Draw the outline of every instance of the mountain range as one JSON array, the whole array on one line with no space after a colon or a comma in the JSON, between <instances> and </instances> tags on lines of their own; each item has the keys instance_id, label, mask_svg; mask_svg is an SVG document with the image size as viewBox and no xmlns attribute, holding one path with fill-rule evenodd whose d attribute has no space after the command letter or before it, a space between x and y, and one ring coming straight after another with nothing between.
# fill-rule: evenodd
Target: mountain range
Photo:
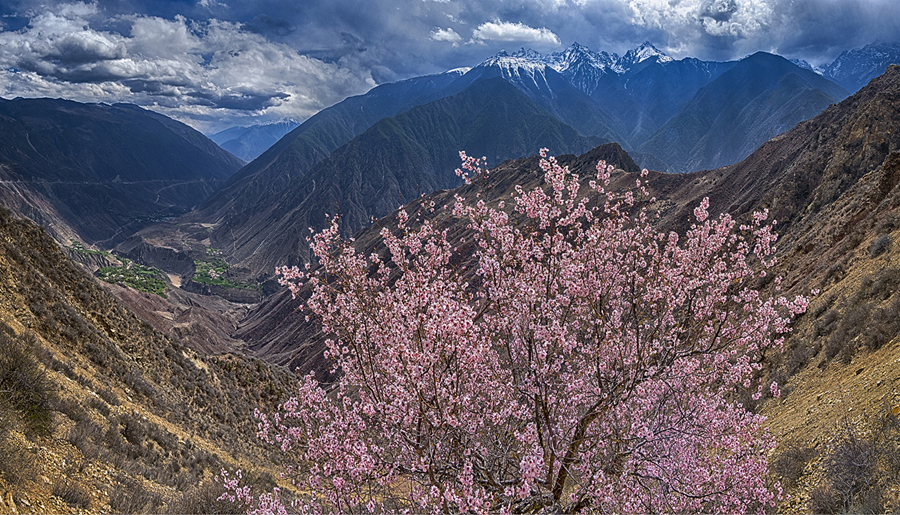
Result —
<instances>
[{"instance_id":1,"label":"mountain range","mask_svg":"<svg viewBox=\"0 0 900 515\"><path fill-rule=\"evenodd\" d=\"M2 105L47 118L46 124L80 128L49 140L30 135L37 131L10 127L12 145L7 146L3 193L14 210L41 222L62 241L79 240L109 248L121 243L125 254L156 244L182 252L203 254L206 247L222 249L222 258L255 283L269 279L274 265L306 261L305 229L322 225L325 214L341 213L348 235L417 195L458 184L454 171L459 150L489 157L493 163L533 153L542 145L557 153L577 153L605 141L617 141L640 166L671 173L716 168L742 160L760 144L844 98L849 92L820 75L772 54L758 53L730 63L670 58L648 42L620 55L593 51L577 43L562 51L546 55L530 50L498 54L475 66L379 86L360 96L348 98L300 124L240 170L240 161L182 124L133 106L67 104L65 109L24 108L28 102L63 105L64 101L16 99ZM223 145L248 146L290 129L290 123L230 129L214 135ZM891 52L875 46L842 55L831 70L854 70L857 77ZM39 185L10 170L38 170L42 161L55 170L83 169L77 187L51 173ZM78 120L66 119L66 109L142 120L140 130L104 125L86 126L100 115L80 115ZM131 167L120 151L105 152L98 144L133 149ZM114 176L102 171L105 162L108 170L127 170ZM89 215L84 208L98 205L104 207ZM73 147L82 154L74 161Z\"/></svg>"},{"instance_id":2,"label":"mountain range","mask_svg":"<svg viewBox=\"0 0 900 515\"><path fill-rule=\"evenodd\" d=\"M304 238L308 227L322 227L324 215L341 213L345 234L352 234L393 208L433 189L455 186L459 149L488 157L491 163L534 153L542 145L557 153L578 153L600 142L615 141L631 152L639 166L671 171L713 168L737 162L768 139L847 96L845 89L780 57L760 52L736 62L718 63L693 59L673 60L648 43L621 56L593 52L577 43L565 51L549 55L523 50L514 54L498 54L475 67L378 86L365 95L352 97L310 118L233 176L219 191L174 226L156 225L133 237L150 243L202 254L202 240L223 251L223 258L257 282L267 280L277 264L297 264L309 258ZM123 244L123 251L138 244L131 240ZM177 234L192 233L191 244Z\"/></svg>"},{"instance_id":3,"label":"mountain range","mask_svg":"<svg viewBox=\"0 0 900 515\"><path fill-rule=\"evenodd\" d=\"M900 64L900 43L872 43L861 48L844 51L831 63L818 70L822 75L836 82L844 87L849 91L854 92L858 90L874 78L882 74L889 64Z\"/></svg>"},{"instance_id":4,"label":"mountain range","mask_svg":"<svg viewBox=\"0 0 900 515\"><path fill-rule=\"evenodd\" d=\"M768 417L767 426L779 443L769 462L789 497L780 502L786 511L819 513L839 505L843 494L853 503L868 502L875 512L896 509L896 502L882 492L897 487L895 469L881 467L898 449L896 418L900 405L896 386L900 373L894 364L900 359L900 258L897 243L900 233L900 67L894 65L860 91L809 120L769 140L741 162L717 169L684 174L650 173L646 180L661 230L685 231L692 222L691 213L704 197L709 199L711 216L728 213L742 223L750 222L753 212L767 210L779 234L778 260L773 271L758 279L757 286L766 293L813 295L809 311L795 320L781 351L767 357L761 374L764 382L775 381L782 389L780 398L753 399L748 393L743 402ZM320 379L328 380L328 363L323 354L325 337L314 318L306 318L300 303L286 289L266 298L240 321L234 335L243 340L250 355L316 373ZM543 185L537 157L506 161L491 170L489 186L471 185L431 193L404 206L413 230L418 219L431 219L460 250L458 270L471 266L464 241L471 242L470 234L446 210L458 196L496 206L509 198L515 184L527 190ZM560 163L587 180L599 158L616 165L610 188L633 188L637 167L617 144L604 144L580 156L560 156ZM398 210L354 235L354 246L363 255L384 251L380 230L396 227ZM874 479L864 490L849 493L840 482L843 475L861 468ZM872 460L839 462L839 455L852 444L871 453ZM864 491L877 496L863 499Z\"/></svg>"}]
</instances>

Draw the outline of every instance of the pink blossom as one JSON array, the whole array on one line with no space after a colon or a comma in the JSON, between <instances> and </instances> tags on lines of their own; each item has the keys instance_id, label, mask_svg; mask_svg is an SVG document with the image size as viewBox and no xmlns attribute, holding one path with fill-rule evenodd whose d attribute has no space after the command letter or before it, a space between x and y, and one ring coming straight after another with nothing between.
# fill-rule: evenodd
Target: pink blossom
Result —
<instances>
[{"instance_id":1,"label":"pink blossom","mask_svg":"<svg viewBox=\"0 0 900 515\"><path fill-rule=\"evenodd\" d=\"M710 220L706 197L693 211L696 222L685 234L659 232L652 226L645 180L636 183L638 191L607 191L613 167L598 162L595 178L583 180L542 151L543 186L529 191L517 186L512 214L457 197L451 214L467 222L475 252L474 279L461 272L454 240L430 221L410 221L404 210L398 214L398 228L381 230L385 252L365 255L339 237L337 219L311 239L319 269L279 268L280 280L295 295L307 290L306 308L329 335L327 354L340 378L335 385L319 385L311 375L301 379L296 396L271 420L258 413L260 436L280 443L290 455L292 472L307 489L301 492L301 508L319 512L342 512L366 509L444 512L582 511L603 512L743 512L772 506L779 487L768 487L766 454L775 442L761 425L764 420L733 400L734 389L764 389L754 378L763 352L779 350L792 316L807 309L808 299L765 298L752 287L759 273L747 261L773 265L775 236L760 212L750 226L738 229L728 214ZM489 184L483 160L461 155L460 175L470 184ZM253 505L277 511L275 494ZM593 191L589 200L578 195L585 185ZM237 481L226 487L237 496Z\"/></svg>"}]
</instances>

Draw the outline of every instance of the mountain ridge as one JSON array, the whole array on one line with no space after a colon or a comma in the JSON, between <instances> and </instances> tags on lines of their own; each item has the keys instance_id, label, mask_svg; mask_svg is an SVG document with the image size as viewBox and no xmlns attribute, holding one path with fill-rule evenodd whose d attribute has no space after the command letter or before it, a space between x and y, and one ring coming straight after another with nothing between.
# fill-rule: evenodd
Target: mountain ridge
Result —
<instances>
[{"instance_id":1,"label":"mountain ridge","mask_svg":"<svg viewBox=\"0 0 900 515\"><path fill-rule=\"evenodd\" d=\"M63 241L73 237L92 243L115 244L155 218L178 216L202 201L241 166L241 162L186 125L133 105L83 104L61 99L19 99L0 102L0 194L5 204L23 215L40 220Z\"/></svg>"}]
</instances>

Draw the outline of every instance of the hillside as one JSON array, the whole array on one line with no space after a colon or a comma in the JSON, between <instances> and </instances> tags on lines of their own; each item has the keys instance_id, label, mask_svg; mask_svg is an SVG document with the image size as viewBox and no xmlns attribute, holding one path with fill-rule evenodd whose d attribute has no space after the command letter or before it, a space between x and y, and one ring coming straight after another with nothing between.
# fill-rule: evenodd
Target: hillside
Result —
<instances>
[{"instance_id":1,"label":"hillside","mask_svg":"<svg viewBox=\"0 0 900 515\"><path fill-rule=\"evenodd\" d=\"M157 223L119 246L118 251L128 254L135 248L150 246L179 252L193 260L206 255L207 249L220 249L234 276L271 292L271 272L276 264L300 262L307 259L304 237L307 226L319 227L326 214L343 213L348 235L417 195L457 185L450 171L456 167L458 150L489 157L491 163L535 152L542 145L561 153L580 152L601 141L618 141L625 149L638 148L631 156L643 166L658 170L685 171L733 163L751 153L758 145L847 95L840 87L777 56L761 53L738 62L720 63L692 59L672 60L647 43L623 56L595 53L577 44L564 51L548 55L526 50L498 54L475 67L378 86L364 95L349 98L307 120L236 174L200 207L176 220ZM489 99L471 99L477 92L489 94L500 85L485 88L482 83L506 82L510 95L474 117L473 108ZM559 129L562 124L594 140L589 145ZM461 95L471 98L457 104L458 113L449 113L446 100ZM531 102L530 106L509 110L508 102ZM510 128L522 132L528 117L528 136L509 133Z\"/></svg>"},{"instance_id":2,"label":"hillside","mask_svg":"<svg viewBox=\"0 0 900 515\"><path fill-rule=\"evenodd\" d=\"M254 276L267 276L280 263L298 263L305 260L307 227L323 227L328 214L341 214L346 234L352 234L400 205L428 192L457 185L459 181L454 172L459 162L458 149L466 149L474 155L487 156L490 162L499 162L507 158L531 154L548 144L567 152L582 152L601 142L596 138L588 138L560 122L503 80L493 79L478 82L457 94L410 110L395 117L382 120L319 163L303 179L292 182L276 201L245 218L231 218L220 223L210 234L212 245L221 249L235 264L249 269Z\"/></svg>"},{"instance_id":3,"label":"hillside","mask_svg":"<svg viewBox=\"0 0 900 515\"><path fill-rule=\"evenodd\" d=\"M225 185L187 217L184 221L203 223L218 223L224 219L248 217L278 197L290 182L303 176L315 165L335 150L363 132L383 118L394 116L437 95L461 74L460 70L416 78L378 86L363 95L350 97L316 114L283 137L262 154L231 177Z\"/></svg>"},{"instance_id":4,"label":"hillside","mask_svg":"<svg viewBox=\"0 0 900 515\"><path fill-rule=\"evenodd\" d=\"M150 245L177 248L189 253L202 253L205 246L221 249L223 258L236 269L243 269L251 280L262 282L270 278L276 265L304 261L307 255L305 236L309 227L322 227L328 214L341 213L349 235L402 204L424 193L460 184L454 172L459 163L458 151L464 148L493 162L534 153L547 144L566 152L582 152L601 142L598 138L584 136L560 121L504 80L494 78L474 83L457 94L414 107L396 116L382 119L300 175L288 182L285 176L245 199L225 200L229 192L244 191L251 184L263 185L262 178L269 170L233 190L228 185L221 196L216 196L204 207L172 224L162 224L149 228L120 246L120 250L145 242ZM286 150L275 157L278 166L287 166L292 150ZM223 215L216 223L205 222L214 211ZM299 148L296 143L291 143L291 149Z\"/></svg>"},{"instance_id":5,"label":"hillside","mask_svg":"<svg viewBox=\"0 0 900 515\"><path fill-rule=\"evenodd\" d=\"M54 240L42 229L0 209L0 389L5 393L0 400L0 513L167 512L193 513L236 509L215 501L221 488L211 480L222 469L245 468L258 486L273 484L279 471L268 459L268 451L257 442L252 412L259 405L271 410L291 386L290 374L281 369L234 354L204 356L157 332L119 303L113 295L62 253Z\"/></svg>"},{"instance_id":6,"label":"hillside","mask_svg":"<svg viewBox=\"0 0 900 515\"><path fill-rule=\"evenodd\" d=\"M48 228L61 241L76 240L112 246L153 221L182 214L205 199L241 167L242 162L191 128L158 114L130 105L83 104L59 99L20 99L0 101L0 200L4 205Z\"/></svg>"}]
</instances>

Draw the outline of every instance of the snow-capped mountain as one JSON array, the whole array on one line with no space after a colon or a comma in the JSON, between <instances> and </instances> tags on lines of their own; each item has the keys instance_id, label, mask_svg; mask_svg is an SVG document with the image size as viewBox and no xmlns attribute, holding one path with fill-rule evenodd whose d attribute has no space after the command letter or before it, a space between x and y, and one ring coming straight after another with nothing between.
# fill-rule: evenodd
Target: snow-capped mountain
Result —
<instances>
[{"instance_id":1,"label":"snow-capped mountain","mask_svg":"<svg viewBox=\"0 0 900 515\"><path fill-rule=\"evenodd\" d=\"M626 54L616 61L614 68L618 73L623 74L630 72L635 72L640 65L646 66L650 62L664 63L673 61L674 59L666 55L649 42L645 41L640 46L625 53Z\"/></svg>"},{"instance_id":2,"label":"snow-capped mountain","mask_svg":"<svg viewBox=\"0 0 900 515\"><path fill-rule=\"evenodd\" d=\"M889 64L900 64L900 43L885 44L881 43L874 43L861 48L842 52L837 59L822 70L824 76L840 84L852 92L857 91L873 78L882 74Z\"/></svg>"},{"instance_id":3,"label":"snow-capped mountain","mask_svg":"<svg viewBox=\"0 0 900 515\"><path fill-rule=\"evenodd\" d=\"M619 59L618 55L614 53L610 54L604 51L598 53L576 42L562 52L555 52L545 57L544 61L559 72L563 73L570 69L588 64L600 69L611 70Z\"/></svg>"},{"instance_id":4,"label":"snow-capped mountain","mask_svg":"<svg viewBox=\"0 0 900 515\"><path fill-rule=\"evenodd\" d=\"M554 80L548 77L548 68L566 79L574 87L589 96L594 94L604 77L622 76L636 73L652 63L666 63L674 61L647 41L621 57L615 53L596 52L576 42L564 50L546 55L531 49L523 48L513 53L503 51L483 61L476 68L499 70L501 76L524 89L539 89L549 94L552 90L550 84Z\"/></svg>"},{"instance_id":5,"label":"snow-capped mountain","mask_svg":"<svg viewBox=\"0 0 900 515\"><path fill-rule=\"evenodd\" d=\"M597 53L576 42L571 46L563 51L550 54L543 59L546 63L569 80L576 88L589 95L593 93L602 78L611 73L616 74L615 67L619 58L618 54L603 52Z\"/></svg>"},{"instance_id":6,"label":"snow-capped mountain","mask_svg":"<svg viewBox=\"0 0 900 515\"><path fill-rule=\"evenodd\" d=\"M576 42L564 50L545 55L532 49L523 48L513 53L501 52L483 62L478 66L498 66L508 69L519 67L526 69L539 69L543 66L548 66L569 79L586 75L602 76L611 73L622 75L635 72L652 62L667 63L675 60L666 55L649 42L645 42L636 48L628 51L621 58L617 53L596 52Z\"/></svg>"},{"instance_id":7,"label":"snow-capped mountain","mask_svg":"<svg viewBox=\"0 0 900 515\"><path fill-rule=\"evenodd\" d=\"M522 49L512 54L503 51L485 60L466 74L467 84L477 79L498 75L533 97L538 96L552 97L554 88L551 82L558 86L566 81L558 81L558 73L547 64L545 56L533 50ZM548 75L556 75L556 77L548 77Z\"/></svg>"}]
</instances>

